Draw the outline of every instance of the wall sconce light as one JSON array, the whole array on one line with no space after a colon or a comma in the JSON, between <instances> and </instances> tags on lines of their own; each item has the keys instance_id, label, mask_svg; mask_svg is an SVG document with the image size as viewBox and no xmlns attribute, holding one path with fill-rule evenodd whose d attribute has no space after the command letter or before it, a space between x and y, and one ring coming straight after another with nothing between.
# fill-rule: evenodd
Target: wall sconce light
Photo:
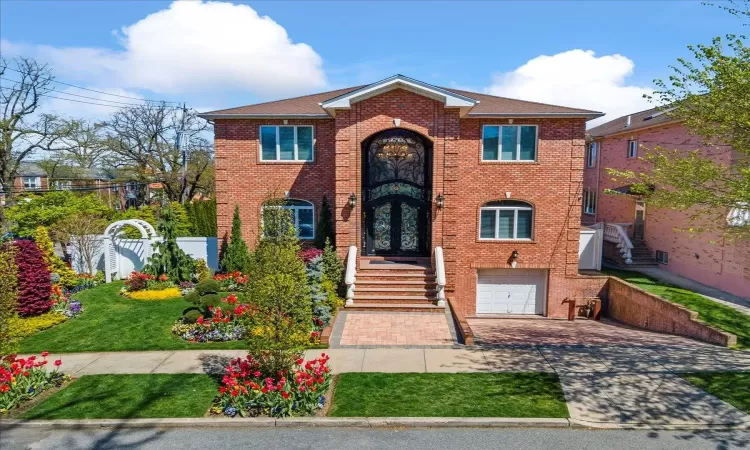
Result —
<instances>
[{"instance_id":1,"label":"wall sconce light","mask_svg":"<svg viewBox=\"0 0 750 450\"><path fill-rule=\"evenodd\" d=\"M439 209L442 209L444 206L445 198L442 192L436 197L436 204Z\"/></svg>"},{"instance_id":2,"label":"wall sconce light","mask_svg":"<svg viewBox=\"0 0 750 450\"><path fill-rule=\"evenodd\" d=\"M348 200L348 204L351 209L355 208L357 203L357 198L355 194L353 193L351 193Z\"/></svg>"},{"instance_id":3,"label":"wall sconce light","mask_svg":"<svg viewBox=\"0 0 750 450\"><path fill-rule=\"evenodd\" d=\"M512 268L516 268L517 264L517 260L519 256L519 252L517 250L513 250L512 254L511 255L511 266Z\"/></svg>"}]
</instances>

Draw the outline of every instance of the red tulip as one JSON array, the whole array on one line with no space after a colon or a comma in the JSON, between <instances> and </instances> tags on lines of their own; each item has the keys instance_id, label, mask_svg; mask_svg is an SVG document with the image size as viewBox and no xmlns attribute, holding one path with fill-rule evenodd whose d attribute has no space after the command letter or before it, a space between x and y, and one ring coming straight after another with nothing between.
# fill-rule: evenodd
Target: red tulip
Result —
<instances>
[{"instance_id":1,"label":"red tulip","mask_svg":"<svg viewBox=\"0 0 750 450\"><path fill-rule=\"evenodd\" d=\"M49 356L49 352L47 351L43 351L41 354L42 357L46 357Z\"/></svg>"},{"instance_id":2,"label":"red tulip","mask_svg":"<svg viewBox=\"0 0 750 450\"><path fill-rule=\"evenodd\" d=\"M55 366L59 366L62 365L62 361L58 359L58 361L57 359L54 363Z\"/></svg>"}]
</instances>

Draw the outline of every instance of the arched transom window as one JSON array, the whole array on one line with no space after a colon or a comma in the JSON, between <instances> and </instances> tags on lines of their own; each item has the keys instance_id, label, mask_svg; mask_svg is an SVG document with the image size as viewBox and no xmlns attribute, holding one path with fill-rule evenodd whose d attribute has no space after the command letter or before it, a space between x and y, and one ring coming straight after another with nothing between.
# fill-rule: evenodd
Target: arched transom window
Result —
<instances>
[{"instance_id":1,"label":"arched transom window","mask_svg":"<svg viewBox=\"0 0 750 450\"><path fill-rule=\"evenodd\" d=\"M485 203L480 209L480 223L479 238L482 240L500 240L504 239L527 240L532 239L533 225L533 206L525 202L513 200L504 200Z\"/></svg>"},{"instance_id":2,"label":"arched transom window","mask_svg":"<svg viewBox=\"0 0 750 450\"><path fill-rule=\"evenodd\" d=\"M314 207L312 203L308 201L295 199L285 199L283 200L268 202L262 206L263 210L264 232L266 232L265 222L274 216L265 212L271 208L288 210L290 220L292 220L298 238L308 240L314 239L314 231L315 227L314 214Z\"/></svg>"}]
</instances>

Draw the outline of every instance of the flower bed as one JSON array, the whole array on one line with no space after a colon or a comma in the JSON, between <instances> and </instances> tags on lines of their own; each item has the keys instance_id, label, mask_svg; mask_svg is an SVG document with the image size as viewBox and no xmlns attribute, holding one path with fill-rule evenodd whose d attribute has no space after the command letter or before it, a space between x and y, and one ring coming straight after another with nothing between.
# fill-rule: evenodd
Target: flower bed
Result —
<instances>
[{"instance_id":1,"label":"flower bed","mask_svg":"<svg viewBox=\"0 0 750 450\"><path fill-rule=\"evenodd\" d=\"M122 293L129 298L136 300L165 300L182 296L182 291L178 288L172 287L170 288L155 290L144 290L132 292L126 291Z\"/></svg>"},{"instance_id":2,"label":"flower bed","mask_svg":"<svg viewBox=\"0 0 750 450\"><path fill-rule=\"evenodd\" d=\"M248 280L248 276L244 275L240 271L236 271L225 274L218 274L213 277L219 284L221 291L228 292L241 292L246 290Z\"/></svg>"},{"instance_id":3,"label":"flower bed","mask_svg":"<svg viewBox=\"0 0 750 450\"><path fill-rule=\"evenodd\" d=\"M7 356L0 363L0 415L4 414L16 407L23 402L31 399L45 390L57 386L71 378L56 370L62 363L61 359L54 361L55 368L51 371L46 370L48 352L43 352L41 361L35 355L27 358L18 358L14 355Z\"/></svg>"},{"instance_id":4,"label":"flower bed","mask_svg":"<svg viewBox=\"0 0 750 450\"><path fill-rule=\"evenodd\" d=\"M220 306L209 306L210 317L199 316L195 322L191 322L188 318L184 317L178 320L172 327L172 333L190 342L220 342L244 339L245 326L240 321L242 316L258 312L248 305L239 303L238 298L233 294L221 300Z\"/></svg>"},{"instance_id":5,"label":"flower bed","mask_svg":"<svg viewBox=\"0 0 750 450\"><path fill-rule=\"evenodd\" d=\"M259 369L261 365L251 356L232 360L223 378L216 403L212 410L213 414L222 414L233 417L237 415L244 416L270 415L279 417L297 415L308 415L324 407L326 400L325 395L329 387L331 378L330 369L327 364L329 357L323 353L320 358L305 362L302 358L297 360L295 368L276 377L263 377Z\"/></svg>"}]
</instances>

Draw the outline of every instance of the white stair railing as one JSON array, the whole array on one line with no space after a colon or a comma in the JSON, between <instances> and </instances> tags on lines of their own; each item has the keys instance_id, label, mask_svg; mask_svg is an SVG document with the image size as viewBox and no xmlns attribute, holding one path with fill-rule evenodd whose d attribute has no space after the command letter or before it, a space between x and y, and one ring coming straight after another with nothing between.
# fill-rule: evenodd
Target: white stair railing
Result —
<instances>
[{"instance_id":1,"label":"white stair railing","mask_svg":"<svg viewBox=\"0 0 750 450\"><path fill-rule=\"evenodd\" d=\"M626 264L632 264L632 253L633 245L624 227L620 224L605 223L604 228L604 241L611 242L616 244Z\"/></svg>"},{"instance_id":2,"label":"white stair railing","mask_svg":"<svg viewBox=\"0 0 750 450\"><path fill-rule=\"evenodd\" d=\"M443 255L443 249L440 247L435 247L434 251L435 261L436 286L437 298L438 299L437 306L445 306L446 302L445 295L445 286L446 284L445 267Z\"/></svg>"},{"instance_id":3,"label":"white stair railing","mask_svg":"<svg viewBox=\"0 0 750 450\"><path fill-rule=\"evenodd\" d=\"M350 246L348 251L346 263L345 282L347 288L346 293L346 305L352 305L354 302L354 295L356 276L356 270L357 246Z\"/></svg>"}]
</instances>

